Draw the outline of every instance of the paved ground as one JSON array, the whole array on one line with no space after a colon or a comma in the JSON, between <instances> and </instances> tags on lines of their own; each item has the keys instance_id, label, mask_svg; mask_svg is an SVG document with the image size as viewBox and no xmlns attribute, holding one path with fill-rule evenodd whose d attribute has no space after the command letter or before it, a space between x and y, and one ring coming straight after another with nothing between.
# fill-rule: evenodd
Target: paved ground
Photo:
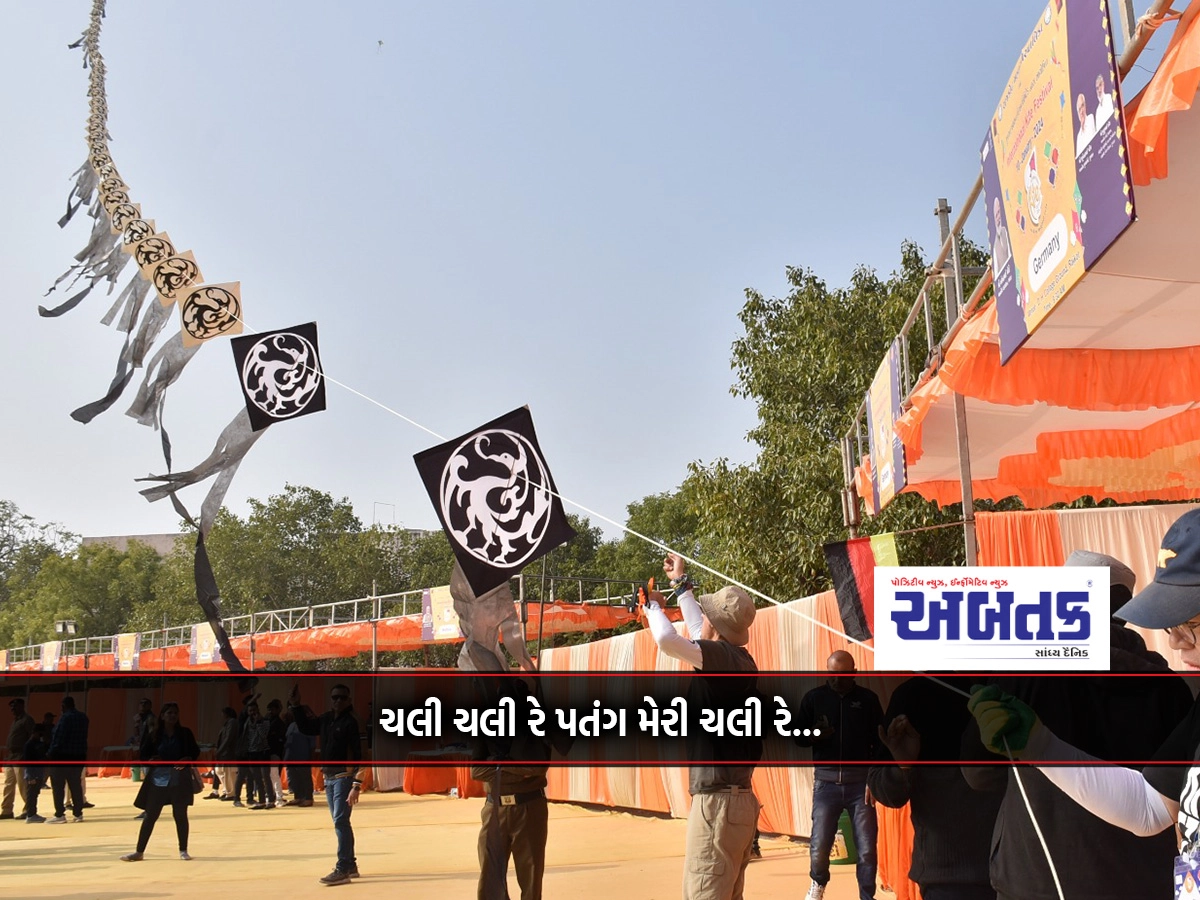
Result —
<instances>
[{"instance_id":1,"label":"paved ground","mask_svg":"<svg viewBox=\"0 0 1200 900\"><path fill-rule=\"evenodd\" d=\"M199 798L191 811L191 863L179 860L169 810L159 822L142 863L122 863L117 857L133 849L139 824L131 803L136 791L128 781L92 778L88 784L89 799L96 804L84 823L53 826L13 820L0 821L0 897L64 900L160 900L201 897L234 900L302 900L338 896L403 898L407 900L468 900L475 897L477 874L476 846L481 800L369 792L353 814L362 878L347 886L329 889L316 881L333 867L335 840L321 793L314 808L253 811ZM546 900L675 900L679 897L685 822L552 803L545 892ZM782 839L763 839L764 859L750 864L745 895L748 900L800 899L808 887L806 845ZM857 897L852 866L836 866L826 900L853 900ZM510 895L518 900L520 892L510 872Z\"/></svg>"}]
</instances>

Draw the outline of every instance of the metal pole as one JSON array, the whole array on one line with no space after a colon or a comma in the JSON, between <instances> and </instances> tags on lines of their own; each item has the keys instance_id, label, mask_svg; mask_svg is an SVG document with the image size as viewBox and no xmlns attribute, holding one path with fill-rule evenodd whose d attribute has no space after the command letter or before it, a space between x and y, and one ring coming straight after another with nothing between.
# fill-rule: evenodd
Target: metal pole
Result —
<instances>
[{"instance_id":1,"label":"metal pole","mask_svg":"<svg viewBox=\"0 0 1200 900\"><path fill-rule=\"evenodd\" d=\"M965 399L960 393L954 392L955 419L962 497L964 540L966 563L969 567L977 564L977 544L976 527L973 503L973 487L970 458ZM943 278L943 288L945 292L948 329L952 328L958 316L957 309L958 304L957 285L961 283L961 263L955 239L953 258L954 272ZM939 219L940 234L943 245L951 235L949 219L950 209L945 199L939 199L936 213ZM953 290L955 303L951 302ZM951 315L952 306L956 311Z\"/></svg>"},{"instance_id":2,"label":"metal pole","mask_svg":"<svg viewBox=\"0 0 1200 900\"><path fill-rule=\"evenodd\" d=\"M372 588L372 611L371 615L372 635L372 647L371 651L372 659L371 666L372 672L378 672L377 653L377 627L380 609L379 604L379 600L376 594L376 583L373 579Z\"/></svg>"},{"instance_id":3,"label":"metal pole","mask_svg":"<svg viewBox=\"0 0 1200 900\"><path fill-rule=\"evenodd\" d=\"M540 654L542 647L544 623L546 587L546 557L542 556L541 585L539 603L539 622L537 642L536 667L540 672Z\"/></svg>"}]
</instances>

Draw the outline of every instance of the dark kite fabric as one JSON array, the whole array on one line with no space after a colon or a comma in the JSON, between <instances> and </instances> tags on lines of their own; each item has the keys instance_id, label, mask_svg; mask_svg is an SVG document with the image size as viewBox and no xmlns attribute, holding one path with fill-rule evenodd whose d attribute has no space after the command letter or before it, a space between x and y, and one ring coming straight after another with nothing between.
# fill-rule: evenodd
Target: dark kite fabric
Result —
<instances>
[{"instance_id":1,"label":"dark kite fabric","mask_svg":"<svg viewBox=\"0 0 1200 900\"><path fill-rule=\"evenodd\" d=\"M498 587L529 564L575 536L576 532L571 528L537 440L529 409L523 406L464 435L415 455L417 468L461 568L476 596L481 596Z\"/></svg>"},{"instance_id":2,"label":"dark kite fabric","mask_svg":"<svg viewBox=\"0 0 1200 900\"><path fill-rule=\"evenodd\" d=\"M231 672L243 672L247 671L230 646L229 638L223 626L219 603L220 603L219 590L207 554L202 533L197 535L197 540L194 564L194 578L196 586L197 599L213 631L223 661Z\"/></svg>"},{"instance_id":3,"label":"dark kite fabric","mask_svg":"<svg viewBox=\"0 0 1200 900\"><path fill-rule=\"evenodd\" d=\"M832 578L845 633L856 640L865 641L872 639L874 611L874 574L875 562L870 537L825 544L823 550Z\"/></svg>"},{"instance_id":4,"label":"dark kite fabric","mask_svg":"<svg viewBox=\"0 0 1200 900\"><path fill-rule=\"evenodd\" d=\"M324 410L326 406L325 380L320 362L316 322L311 322L285 329L233 338L231 344L238 375L253 430L259 431L276 422L295 418Z\"/></svg>"}]
</instances>

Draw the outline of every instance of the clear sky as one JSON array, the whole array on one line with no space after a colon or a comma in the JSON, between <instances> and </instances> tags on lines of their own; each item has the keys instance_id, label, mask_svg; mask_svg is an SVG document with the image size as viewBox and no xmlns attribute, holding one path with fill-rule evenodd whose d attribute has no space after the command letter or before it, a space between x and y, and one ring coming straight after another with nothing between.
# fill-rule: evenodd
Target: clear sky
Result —
<instances>
[{"instance_id":1,"label":"clear sky","mask_svg":"<svg viewBox=\"0 0 1200 900\"><path fill-rule=\"evenodd\" d=\"M257 331L317 320L327 374L449 438L528 403L562 494L620 522L629 502L679 485L691 460L752 460L753 404L731 397L730 349L746 287L778 296L787 265L810 267L832 285L845 284L857 263L892 271L905 237L936 249L935 198L961 202L979 170L977 153L999 94L1043 5L1029 0L826 3L784 2L273 2L110 0L103 33L113 157L135 200L180 249L192 249L208 282L241 281L246 322ZM85 159L86 77L79 52L65 49L86 27L91 0L0 0L0 159L8 176L9 213L0 220L5 326L0 332L4 435L0 445L0 495L35 517L86 535L173 531L178 520L167 503L147 504L132 479L164 468L157 435L123 415L134 392L86 427L68 413L106 391L123 336L98 324L111 299L97 293L60 320L38 318L40 297L87 240L86 216L58 230L73 170ZM350 498L363 521L437 527L411 458L435 439L332 384L326 412L271 427L243 463L226 501L237 513L291 481ZM168 395L166 417L179 469L199 462L242 402L227 340L206 345ZM1164 29L1141 60L1152 70L1167 43ZM196 511L207 484L182 495ZM969 234L982 240L984 220L977 214Z\"/></svg>"}]
</instances>

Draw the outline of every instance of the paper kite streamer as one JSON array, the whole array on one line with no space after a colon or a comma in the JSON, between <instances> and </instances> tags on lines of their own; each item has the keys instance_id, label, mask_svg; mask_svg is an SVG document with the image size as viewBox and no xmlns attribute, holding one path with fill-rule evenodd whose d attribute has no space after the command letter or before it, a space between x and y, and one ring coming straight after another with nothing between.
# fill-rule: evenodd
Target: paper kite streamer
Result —
<instances>
[{"instance_id":1,"label":"paper kite streamer","mask_svg":"<svg viewBox=\"0 0 1200 900\"><path fill-rule=\"evenodd\" d=\"M528 407L522 407L468 434L415 455L417 467L465 577L475 595L486 595L531 562L574 537L541 451Z\"/></svg>"},{"instance_id":2,"label":"paper kite streamer","mask_svg":"<svg viewBox=\"0 0 1200 900\"><path fill-rule=\"evenodd\" d=\"M291 328L235 338L232 342L233 353L249 416L254 432L263 429L275 422L323 411L326 407L325 382L320 362L316 322L311 322Z\"/></svg>"}]
</instances>

